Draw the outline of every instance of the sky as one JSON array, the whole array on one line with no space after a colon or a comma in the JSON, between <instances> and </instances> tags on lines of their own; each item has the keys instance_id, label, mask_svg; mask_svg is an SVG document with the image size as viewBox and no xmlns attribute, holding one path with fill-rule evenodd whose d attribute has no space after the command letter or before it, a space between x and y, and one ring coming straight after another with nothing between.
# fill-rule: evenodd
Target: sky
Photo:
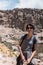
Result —
<instances>
[{"instance_id":1,"label":"sky","mask_svg":"<svg viewBox=\"0 0 43 65\"><path fill-rule=\"evenodd\" d=\"M15 8L34 8L39 9L43 9L43 0L0 0L0 10L11 10Z\"/></svg>"}]
</instances>

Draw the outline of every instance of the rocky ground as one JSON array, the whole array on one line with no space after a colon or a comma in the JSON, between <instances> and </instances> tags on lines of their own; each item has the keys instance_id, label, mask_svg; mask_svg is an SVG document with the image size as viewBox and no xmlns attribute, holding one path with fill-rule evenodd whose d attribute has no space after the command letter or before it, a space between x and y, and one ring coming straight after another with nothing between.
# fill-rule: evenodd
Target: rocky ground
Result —
<instances>
[{"instance_id":1,"label":"rocky ground","mask_svg":"<svg viewBox=\"0 0 43 65\"><path fill-rule=\"evenodd\" d=\"M17 61L16 60L20 53L19 52L17 45L19 44L19 40L23 34L24 36L24 34L28 32L23 32L23 31L17 28L18 29L12 28L10 28L0 25L0 65L8 65L8 64L12 65L16 65ZM43 43L41 47L40 45L40 48L38 47L38 52L37 57L34 58L35 64L36 65L43 65L43 51L42 53L43 47ZM41 52L39 52L39 50L41 50ZM38 37L38 36L37 35L37 37ZM10 60L10 61L9 62L9 60Z\"/></svg>"},{"instance_id":2,"label":"rocky ground","mask_svg":"<svg viewBox=\"0 0 43 65\"><path fill-rule=\"evenodd\" d=\"M43 65L43 11L41 8L41 10L37 9L30 9L24 8L26 9L17 9L2 11L0 9L0 65L8 65L8 64L12 65L16 65L17 61L16 60L20 53L19 52L17 45L19 44L19 40L23 34L24 36L24 34L28 32L23 32L23 29L25 31L26 24L31 23L35 26L35 33L37 40L38 38L38 43L41 43L42 43L41 45L39 44L38 47L38 53L36 57L34 58L35 64L36 65ZM41 29L42 29L42 30L41 31ZM36 33L36 31L37 31L37 32ZM9 62L9 60L10 60L10 61Z\"/></svg>"}]
</instances>

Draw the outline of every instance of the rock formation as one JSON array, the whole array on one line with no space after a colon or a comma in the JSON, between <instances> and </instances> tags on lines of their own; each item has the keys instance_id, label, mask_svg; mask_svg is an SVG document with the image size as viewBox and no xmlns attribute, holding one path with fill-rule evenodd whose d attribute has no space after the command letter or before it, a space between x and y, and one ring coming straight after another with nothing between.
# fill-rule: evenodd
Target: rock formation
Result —
<instances>
[{"instance_id":1,"label":"rock formation","mask_svg":"<svg viewBox=\"0 0 43 65\"><path fill-rule=\"evenodd\" d=\"M25 27L27 23L31 23L35 25L36 29L39 28L37 29L43 28L43 10L41 9L42 10L38 9L29 9L25 8L27 9L16 9L3 11L0 10L0 25L3 25L7 27L10 27L15 28L13 27L19 28L23 30L25 30ZM19 23L19 24L18 25L18 23Z\"/></svg>"}]
</instances>

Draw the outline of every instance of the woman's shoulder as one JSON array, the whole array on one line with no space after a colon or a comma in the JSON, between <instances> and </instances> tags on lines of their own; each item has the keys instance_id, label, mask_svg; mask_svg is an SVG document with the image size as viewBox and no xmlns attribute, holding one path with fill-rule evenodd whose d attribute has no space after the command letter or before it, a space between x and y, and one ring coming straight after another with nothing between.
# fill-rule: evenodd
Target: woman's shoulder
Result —
<instances>
[{"instance_id":1,"label":"woman's shoulder","mask_svg":"<svg viewBox=\"0 0 43 65\"><path fill-rule=\"evenodd\" d=\"M27 34L25 34L22 36L21 37L19 41L21 47L21 44L25 38L26 38Z\"/></svg>"},{"instance_id":2,"label":"woman's shoulder","mask_svg":"<svg viewBox=\"0 0 43 65\"><path fill-rule=\"evenodd\" d=\"M34 35L33 34L33 39L34 43L37 43L38 41L36 36Z\"/></svg>"},{"instance_id":3,"label":"woman's shoulder","mask_svg":"<svg viewBox=\"0 0 43 65\"><path fill-rule=\"evenodd\" d=\"M21 38L22 40L26 38L27 34L24 34Z\"/></svg>"}]
</instances>

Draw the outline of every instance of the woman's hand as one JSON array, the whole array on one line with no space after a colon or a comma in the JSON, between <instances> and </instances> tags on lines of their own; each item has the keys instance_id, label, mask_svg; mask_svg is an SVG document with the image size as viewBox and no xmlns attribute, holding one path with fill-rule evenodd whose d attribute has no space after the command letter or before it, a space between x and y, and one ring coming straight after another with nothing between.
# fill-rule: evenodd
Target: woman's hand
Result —
<instances>
[{"instance_id":1,"label":"woman's hand","mask_svg":"<svg viewBox=\"0 0 43 65\"><path fill-rule=\"evenodd\" d=\"M25 62L26 60L24 56L22 56L22 61Z\"/></svg>"},{"instance_id":2,"label":"woman's hand","mask_svg":"<svg viewBox=\"0 0 43 65\"><path fill-rule=\"evenodd\" d=\"M27 63L28 65L31 61L31 58L27 59Z\"/></svg>"},{"instance_id":3,"label":"woman's hand","mask_svg":"<svg viewBox=\"0 0 43 65\"><path fill-rule=\"evenodd\" d=\"M20 52L21 58L23 62L26 61L24 55L23 54L20 46L18 46Z\"/></svg>"},{"instance_id":4,"label":"woman's hand","mask_svg":"<svg viewBox=\"0 0 43 65\"><path fill-rule=\"evenodd\" d=\"M23 65L27 65L27 61L25 61L24 60Z\"/></svg>"}]
</instances>

